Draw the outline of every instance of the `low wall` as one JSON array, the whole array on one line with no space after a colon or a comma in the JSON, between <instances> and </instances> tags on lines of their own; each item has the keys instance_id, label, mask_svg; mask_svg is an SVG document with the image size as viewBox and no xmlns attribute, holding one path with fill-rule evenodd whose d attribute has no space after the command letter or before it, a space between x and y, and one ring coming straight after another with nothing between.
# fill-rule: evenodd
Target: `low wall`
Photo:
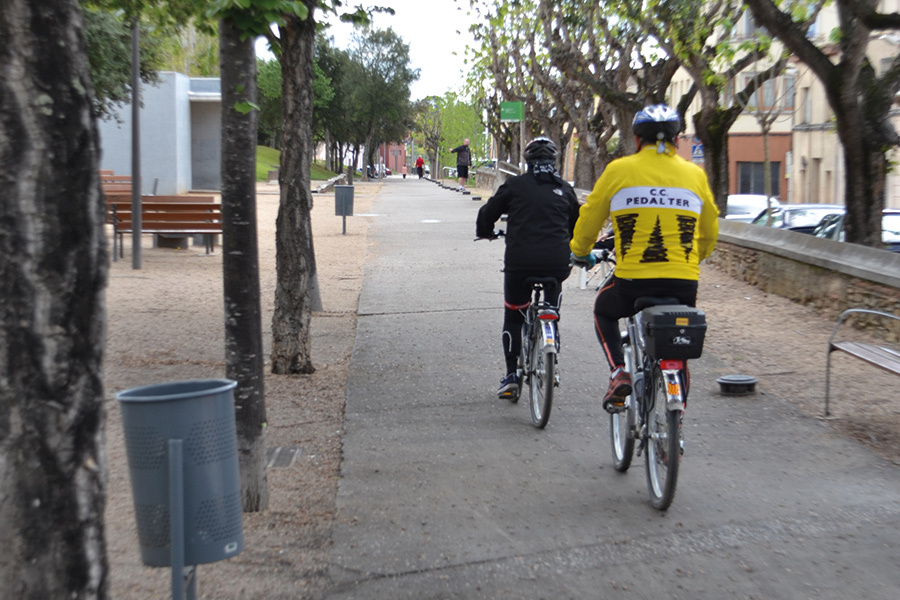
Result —
<instances>
[{"instance_id":1,"label":"low wall","mask_svg":"<svg viewBox=\"0 0 900 600\"><path fill-rule=\"evenodd\" d=\"M475 170L475 175L476 187L483 189L491 189L493 194L506 179L519 174L518 167L502 161L500 161L497 168L491 167L480 167Z\"/></svg>"},{"instance_id":2,"label":"low wall","mask_svg":"<svg viewBox=\"0 0 900 600\"><path fill-rule=\"evenodd\" d=\"M900 254L846 243L822 239L805 234L720 219L720 233L717 248L707 260L734 277L752 284L769 293L773 293L816 308L835 319L846 308L864 308L900 314ZM854 320L854 326L881 332L888 326L885 337L888 341L900 341L900 323L867 317Z\"/></svg>"}]
</instances>

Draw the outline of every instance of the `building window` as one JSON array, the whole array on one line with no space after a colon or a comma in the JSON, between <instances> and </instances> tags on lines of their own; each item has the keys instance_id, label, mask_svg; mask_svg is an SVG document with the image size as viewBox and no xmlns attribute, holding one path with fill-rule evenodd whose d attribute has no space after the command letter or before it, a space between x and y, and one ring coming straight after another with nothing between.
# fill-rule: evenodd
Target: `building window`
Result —
<instances>
[{"instance_id":1,"label":"building window","mask_svg":"<svg viewBox=\"0 0 900 600\"><path fill-rule=\"evenodd\" d=\"M795 97L796 93L795 84L795 75L788 73L783 76L784 94L783 109L791 111L795 108Z\"/></svg>"},{"instance_id":2,"label":"building window","mask_svg":"<svg viewBox=\"0 0 900 600\"><path fill-rule=\"evenodd\" d=\"M764 162L738 162L738 193L745 194L765 194L764 166ZM780 174L781 170L779 161L771 161L769 162L771 176L772 196L780 197Z\"/></svg>"},{"instance_id":3,"label":"building window","mask_svg":"<svg viewBox=\"0 0 900 600\"><path fill-rule=\"evenodd\" d=\"M758 25L756 21L753 17L750 11L745 11L744 36L747 38L757 38L761 35L767 35L767 30L763 27Z\"/></svg>"},{"instance_id":4,"label":"building window","mask_svg":"<svg viewBox=\"0 0 900 600\"><path fill-rule=\"evenodd\" d=\"M809 124L811 121L812 103L810 91L808 87L801 88L801 99L802 103L801 124Z\"/></svg>"}]
</instances>

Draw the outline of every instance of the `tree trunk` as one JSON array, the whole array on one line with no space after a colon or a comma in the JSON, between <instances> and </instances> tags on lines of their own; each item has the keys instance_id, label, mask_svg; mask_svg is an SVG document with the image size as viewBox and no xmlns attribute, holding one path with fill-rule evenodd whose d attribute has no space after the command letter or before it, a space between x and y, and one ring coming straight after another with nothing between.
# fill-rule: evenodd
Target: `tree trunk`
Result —
<instances>
[{"instance_id":1,"label":"tree trunk","mask_svg":"<svg viewBox=\"0 0 900 600\"><path fill-rule=\"evenodd\" d=\"M729 168L728 133L730 128L740 111L721 109L717 107L718 97L712 101L712 107L703 107L694 117L695 132L703 145L705 163L704 167L718 208L722 215L726 214L727 197L729 192Z\"/></svg>"},{"instance_id":2,"label":"tree trunk","mask_svg":"<svg viewBox=\"0 0 900 600\"><path fill-rule=\"evenodd\" d=\"M276 269L277 277L273 323L272 373L280 374L314 373L311 354L310 325L312 308L311 291L314 286L316 270L310 216L312 201L310 186L310 165L312 158L313 59L315 35L314 0L303 0L310 9L308 18L304 21L293 15L285 15L285 24L279 28L282 42L283 128L285 135L279 179L281 195L276 227Z\"/></svg>"},{"instance_id":3,"label":"tree trunk","mask_svg":"<svg viewBox=\"0 0 900 600\"><path fill-rule=\"evenodd\" d=\"M256 61L252 39L241 40L242 32L226 20L219 24L220 38L220 66L222 86L222 184L223 276L226 376L236 382L235 402L242 503L244 512L264 511L268 505L265 432L266 412L264 389L264 357L262 337L257 233L255 152L257 131L257 110L238 111L236 107L257 102Z\"/></svg>"},{"instance_id":4,"label":"tree trunk","mask_svg":"<svg viewBox=\"0 0 900 600\"><path fill-rule=\"evenodd\" d=\"M77 0L4 0L0 5L0 276L0 520L0 597L26 600L107 598L109 585L104 524L106 469L102 371L105 337L104 290L109 269L104 230L105 210L98 175L98 135L92 113L93 90L84 43L82 17Z\"/></svg>"},{"instance_id":5,"label":"tree trunk","mask_svg":"<svg viewBox=\"0 0 900 600\"><path fill-rule=\"evenodd\" d=\"M843 118L836 120L838 135L844 150L845 182L845 204L847 208L844 225L845 241L875 247L883 247L882 236L882 216L886 195L886 176L889 167L886 158L884 140L872 135L873 128L871 123L866 123L859 104L855 99L838 105L835 97L843 93L838 89L830 89L829 94L832 104Z\"/></svg>"},{"instance_id":6,"label":"tree trunk","mask_svg":"<svg viewBox=\"0 0 900 600\"><path fill-rule=\"evenodd\" d=\"M587 150L588 146L584 142L587 136L580 137L583 144L581 149L576 153L575 160L575 187L581 189L592 190L597 180L602 172L597 172L592 153Z\"/></svg>"}]
</instances>

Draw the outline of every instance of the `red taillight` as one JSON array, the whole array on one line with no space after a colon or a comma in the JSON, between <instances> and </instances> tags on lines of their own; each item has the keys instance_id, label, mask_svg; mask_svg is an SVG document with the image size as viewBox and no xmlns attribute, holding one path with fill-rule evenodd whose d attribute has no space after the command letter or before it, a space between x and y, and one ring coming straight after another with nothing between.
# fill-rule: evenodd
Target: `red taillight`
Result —
<instances>
[{"instance_id":1,"label":"red taillight","mask_svg":"<svg viewBox=\"0 0 900 600\"><path fill-rule=\"evenodd\" d=\"M679 370L684 368L684 361L680 360L660 360L660 368L663 370Z\"/></svg>"},{"instance_id":2,"label":"red taillight","mask_svg":"<svg viewBox=\"0 0 900 600\"><path fill-rule=\"evenodd\" d=\"M554 313L542 313L538 315L538 319L545 321L556 321L559 319L559 315Z\"/></svg>"}]
</instances>

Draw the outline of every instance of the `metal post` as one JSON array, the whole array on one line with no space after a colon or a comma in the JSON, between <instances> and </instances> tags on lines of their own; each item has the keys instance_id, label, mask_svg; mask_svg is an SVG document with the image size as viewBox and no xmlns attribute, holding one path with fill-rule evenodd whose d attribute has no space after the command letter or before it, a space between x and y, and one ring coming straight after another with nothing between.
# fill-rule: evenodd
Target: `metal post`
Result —
<instances>
[{"instance_id":1,"label":"metal post","mask_svg":"<svg viewBox=\"0 0 900 600\"><path fill-rule=\"evenodd\" d=\"M169 491L170 535L171 579L172 596L173 600L185 600L184 577L185 566L184 525L184 492L182 446L182 439L169 439L168 443L169 459Z\"/></svg>"},{"instance_id":2,"label":"metal post","mask_svg":"<svg viewBox=\"0 0 900 600\"><path fill-rule=\"evenodd\" d=\"M138 17L133 17L132 22L132 76L131 80L132 94L132 227L132 245L133 269L141 269L141 244L142 222L141 193L140 142L140 79L139 24Z\"/></svg>"},{"instance_id":3,"label":"metal post","mask_svg":"<svg viewBox=\"0 0 900 600\"><path fill-rule=\"evenodd\" d=\"M526 144L525 135L525 128L524 115L523 118L520 122L520 154L519 173L521 174L525 173L526 169L525 161L524 156L524 149Z\"/></svg>"}]
</instances>

